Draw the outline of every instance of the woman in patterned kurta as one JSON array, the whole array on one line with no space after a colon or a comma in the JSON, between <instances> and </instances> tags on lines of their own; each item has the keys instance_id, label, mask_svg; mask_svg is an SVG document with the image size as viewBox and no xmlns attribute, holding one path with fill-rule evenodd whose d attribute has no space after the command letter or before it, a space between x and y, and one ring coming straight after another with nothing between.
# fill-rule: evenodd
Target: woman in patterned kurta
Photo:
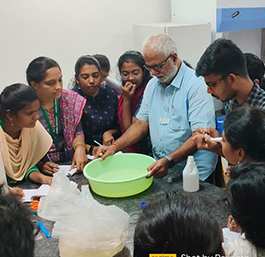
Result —
<instances>
[{"instance_id":1,"label":"woman in patterned kurta","mask_svg":"<svg viewBox=\"0 0 265 257\"><path fill-rule=\"evenodd\" d=\"M58 168L58 163L62 163L72 161L72 167L76 166L77 170L82 171L87 161L86 148L82 126L80 121L85 103L85 99L72 91L63 89L62 74L60 67L57 62L50 58L46 57L38 57L30 63L27 69L27 81L36 91L41 102L41 107L39 111L39 120L52 137L53 143L46 157L42 159L43 165L42 170L48 174L53 174L54 170Z\"/></svg>"},{"instance_id":2,"label":"woman in patterned kurta","mask_svg":"<svg viewBox=\"0 0 265 257\"><path fill-rule=\"evenodd\" d=\"M73 90L87 99L82 118L82 124L85 136L85 140L89 154L93 155L97 149L93 147L96 145L95 141L104 144L111 144L115 139L111 136L118 133L118 126L117 115L118 101L117 96L114 91L101 85L101 81L102 75L99 63L93 56L85 55L87 56L81 56L77 61L75 65L75 81ZM109 134L105 133L103 137L104 132L109 130L113 132Z\"/></svg>"}]
</instances>

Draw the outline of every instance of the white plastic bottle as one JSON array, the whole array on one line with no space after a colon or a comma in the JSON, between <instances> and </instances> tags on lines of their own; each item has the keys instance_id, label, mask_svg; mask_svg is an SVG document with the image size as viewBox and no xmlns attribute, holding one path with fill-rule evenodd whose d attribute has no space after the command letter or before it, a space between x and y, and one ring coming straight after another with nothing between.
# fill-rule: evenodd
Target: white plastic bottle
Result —
<instances>
[{"instance_id":1,"label":"white plastic bottle","mask_svg":"<svg viewBox=\"0 0 265 257\"><path fill-rule=\"evenodd\" d=\"M195 192L199 190L199 172L195 162L193 156L188 156L187 163L183 171L183 187L184 191L191 192Z\"/></svg>"}]
</instances>

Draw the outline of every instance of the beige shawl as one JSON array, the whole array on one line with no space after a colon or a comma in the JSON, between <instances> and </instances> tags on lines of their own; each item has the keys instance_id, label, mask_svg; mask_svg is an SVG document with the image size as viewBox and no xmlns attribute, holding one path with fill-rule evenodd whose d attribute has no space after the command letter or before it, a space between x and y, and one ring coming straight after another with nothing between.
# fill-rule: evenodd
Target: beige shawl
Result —
<instances>
[{"instance_id":1,"label":"beige shawl","mask_svg":"<svg viewBox=\"0 0 265 257\"><path fill-rule=\"evenodd\" d=\"M3 130L0 126L0 145L2 153L3 161L6 174L11 178L16 181L21 181L25 176L28 170L35 166L48 151L52 144L52 140L49 134L40 123L38 120L34 128L23 128L18 139L14 139L7 134Z\"/></svg>"}]
</instances>

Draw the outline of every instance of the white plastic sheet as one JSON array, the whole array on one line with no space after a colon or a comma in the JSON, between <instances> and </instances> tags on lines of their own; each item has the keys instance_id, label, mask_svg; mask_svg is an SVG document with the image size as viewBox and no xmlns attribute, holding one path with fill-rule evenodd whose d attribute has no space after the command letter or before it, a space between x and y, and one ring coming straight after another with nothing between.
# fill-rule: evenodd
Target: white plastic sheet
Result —
<instances>
[{"instance_id":1,"label":"white plastic sheet","mask_svg":"<svg viewBox=\"0 0 265 257\"><path fill-rule=\"evenodd\" d=\"M81 192L77 189L76 185L69 181L64 173L56 172L54 176L48 196L41 199L38 211L38 215L43 218L50 220L55 221L54 229L51 236L59 238L60 257L80 257L87 256L92 257L97 256L106 257L110 257L122 250L125 245L128 232L129 216L127 213L116 206L105 206L93 199L88 186L83 186Z\"/></svg>"}]
</instances>

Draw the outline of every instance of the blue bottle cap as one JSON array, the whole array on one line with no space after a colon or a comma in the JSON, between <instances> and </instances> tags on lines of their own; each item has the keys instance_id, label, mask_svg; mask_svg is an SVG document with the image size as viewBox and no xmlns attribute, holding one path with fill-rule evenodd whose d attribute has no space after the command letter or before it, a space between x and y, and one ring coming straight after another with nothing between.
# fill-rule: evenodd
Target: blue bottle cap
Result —
<instances>
[{"instance_id":1,"label":"blue bottle cap","mask_svg":"<svg viewBox=\"0 0 265 257\"><path fill-rule=\"evenodd\" d=\"M144 201L140 203L140 205L142 209L147 205L147 201Z\"/></svg>"}]
</instances>

